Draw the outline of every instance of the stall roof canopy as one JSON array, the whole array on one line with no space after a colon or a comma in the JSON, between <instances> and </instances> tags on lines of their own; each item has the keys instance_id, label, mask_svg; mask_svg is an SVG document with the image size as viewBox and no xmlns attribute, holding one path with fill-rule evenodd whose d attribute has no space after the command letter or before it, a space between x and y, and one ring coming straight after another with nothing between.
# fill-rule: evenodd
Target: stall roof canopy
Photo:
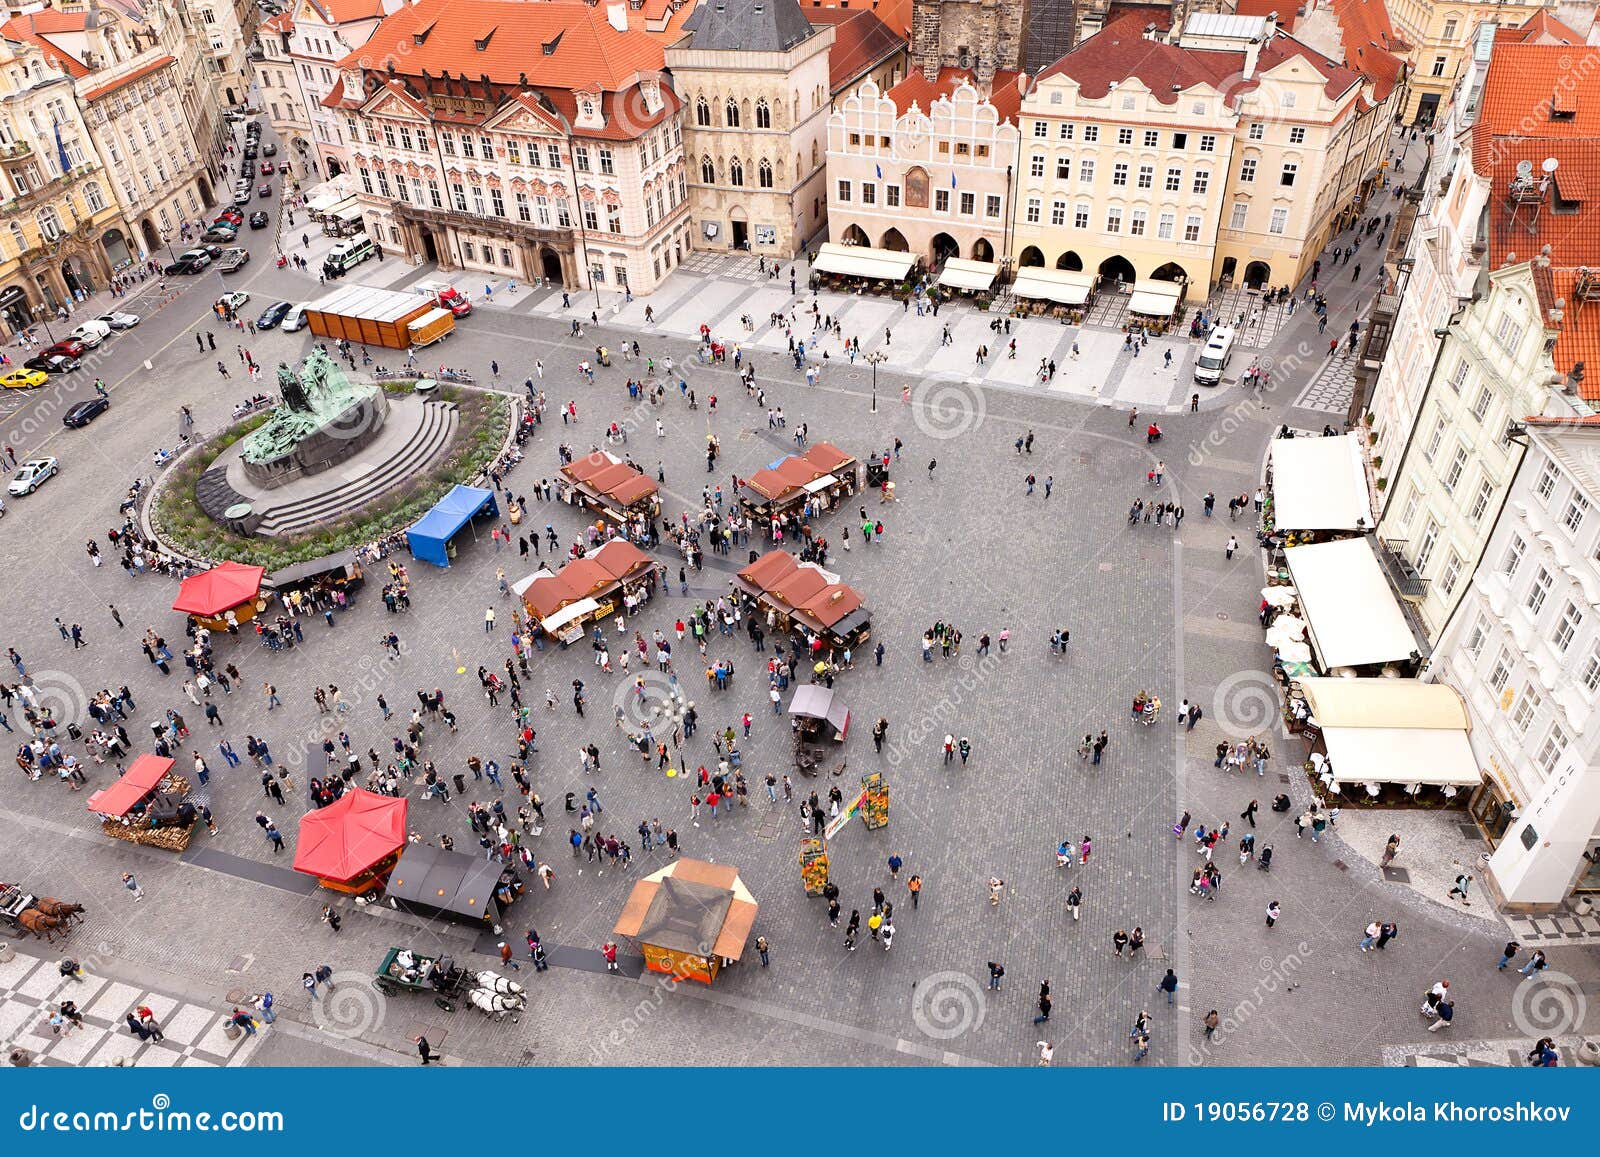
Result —
<instances>
[{"instance_id":1,"label":"stall roof canopy","mask_svg":"<svg viewBox=\"0 0 1600 1157\"><path fill-rule=\"evenodd\" d=\"M335 290L308 305L308 310L379 322L392 322L406 320L419 316L432 307L427 300L415 294L356 284L351 284Z\"/></svg>"},{"instance_id":2,"label":"stall roof canopy","mask_svg":"<svg viewBox=\"0 0 1600 1157\"><path fill-rule=\"evenodd\" d=\"M1335 437L1282 438L1272 441L1274 524L1281 531L1370 529L1374 524L1360 448L1354 433Z\"/></svg>"},{"instance_id":3,"label":"stall roof canopy","mask_svg":"<svg viewBox=\"0 0 1600 1157\"><path fill-rule=\"evenodd\" d=\"M856 590L838 581L838 577L812 563L799 563L784 551L770 551L738 573L738 579L760 591L773 602L790 608L804 619L808 619L826 629L832 629L863 609L863 600Z\"/></svg>"},{"instance_id":4,"label":"stall roof canopy","mask_svg":"<svg viewBox=\"0 0 1600 1157\"><path fill-rule=\"evenodd\" d=\"M493 491L462 485L457 485L406 532L413 557L442 567L449 565L447 543L481 511L496 515L498 508Z\"/></svg>"},{"instance_id":5,"label":"stall roof canopy","mask_svg":"<svg viewBox=\"0 0 1600 1157\"><path fill-rule=\"evenodd\" d=\"M1184 286L1179 283L1150 279L1135 282L1129 305L1129 311L1146 316L1161 317L1171 316L1176 310L1184 295Z\"/></svg>"},{"instance_id":6,"label":"stall roof canopy","mask_svg":"<svg viewBox=\"0 0 1600 1157\"><path fill-rule=\"evenodd\" d=\"M613 539L598 549L568 563L555 575L542 568L514 584L514 588L533 614L545 621L569 605L585 601L591 610L597 605L590 597L618 583L640 576L655 564L653 560L636 546L622 539ZM563 622L578 616L570 614ZM547 621L547 629L554 629Z\"/></svg>"},{"instance_id":7,"label":"stall roof canopy","mask_svg":"<svg viewBox=\"0 0 1600 1157\"><path fill-rule=\"evenodd\" d=\"M845 731L849 717L848 709L837 700L832 690L817 684L802 684L797 687L789 708L789 714L809 718L825 720L840 732Z\"/></svg>"},{"instance_id":8,"label":"stall roof canopy","mask_svg":"<svg viewBox=\"0 0 1600 1157\"><path fill-rule=\"evenodd\" d=\"M824 242L812 267L818 271L846 276L882 279L903 279L910 270L915 260L911 253Z\"/></svg>"},{"instance_id":9,"label":"stall roof canopy","mask_svg":"<svg viewBox=\"0 0 1600 1157\"><path fill-rule=\"evenodd\" d=\"M592 556L594 562L616 579L627 578L652 565L652 558L632 543L619 538L611 540L594 552Z\"/></svg>"},{"instance_id":10,"label":"stall roof canopy","mask_svg":"<svg viewBox=\"0 0 1600 1157\"><path fill-rule=\"evenodd\" d=\"M1367 537L1358 537L1286 549L1285 557L1308 624L1308 631L1322 670L1382 663L1409 658L1417 644Z\"/></svg>"},{"instance_id":11,"label":"stall roof canopy","mask_svg":"<svg viewBox=\"0 0 1600 1157\"><path fill-rule=\"evenodd\" d=\"M357 563L356 554L349 549L306 562L288 566L270 575L267 581L275 588L290 587L298 583L323 574L338 570L346 569Z\"/></svg>"},{"instance_id":12,"label":"stall roof canopy","mask_svg":"<svg viewBox=\"0 0 1600 1157\"><path fill-rule=\"evenodd\" d=\"M296 871L328 880L349 881L406 845L407 799L381 796L363 789L352 789L327 807L307 813L301 821L293 866Z\"/></svg>"},{"instance_id":13,"label":"stall roof canopy","mask_svg":"<svg viewBox=\"0 0 1600 1157\"><path fill-rule=\"evenodd\" d=\"M955 258L948 258L938 278L938 285L965 290L986 290L990 288L998 272L997 263Z\"/></svg>"},{"instance_id":14,"label":"stall roof canopy","mask_svg":"<svg viewBox=\"0 0 1600 1157\"><path fill-rule=\"evenodd\" d=\"M560 472L572 482L585 487L594 494L625 507L657 493L657 485L638 469L603 451L596 450L562 467Z\"/></svg>"},{"instance_id":15,"label":"stall roof canopy","mask_svg":"<svg viewBox=\"0 0 1600 1157\"><path fill-rule=\"evenodd\" d=\"M226 561L209 570L184 580L173 604L173 610L204 617L214 617L257 598L265 571L261 566L248 566L230 561Z\"/></svg>"},{"instance_id":16,"label":"stall roof canopy","mask_svg":"<svg viewBox=\"0 0 1600 1157\"><path fill-rule=\"evenodd\" d=\"M1087 302L1093 288L1094 276L1086 272L1048 269L1040 267L1025 267L1018 270L1013 286L1013 293L1020 297L1051 301L1066 305L1081 305Z\"/></svg>"},{"instance_id":17,"label":"stall roof canopy","mask_svg":"<svg viewBox=\"0 0 1600 1157\"><path fill-rule=\"evenodd\" d=\"M831 474L837 473L854 464L857 460L832 443L824 441L812 444L801 457L810 462L824 473Z\"/></svg>"},{"instance_id":18,"label":"stall roof canopy","mask_svg":"<svg viewBox=\"0 0 1600 1157\"><path fill-rule=\"evenodd\" d=\"M394 899L469 918L483 918L490 910L490 904L503 867L498 862L486 861L481 857L434 847L427 844L408 844L397 863L388 883L387 892Z\"/></svg>"},{"instance_id":19,"label":"stall roof canopy","mask_svg":"<svg viewBox=\"0 0 1600 1157\"><path fill-rule=\"evenodd\" d=\"M639 942L697 956L717 956L739 960L759 907L732 866L681 858L636 882L614 927L613 934L631 937Z\"/></svg>"},{"instance_id":20,"label":"stall roof canopy","mask_svg":"<svg viewBox=\"0 0 1600 1157\"><path fill-rule=\"evenodd\" d=\"M1474 786L1482 777L1468 738L1470 720L1459 694L1444 684L1382 678L1364 679L1310 678L1299 681L1313 716L1320 727L1335 777L1342 780L1449 786Z\"/></svg>"},{"instance_id":21,"label":"stall roof canopy","mask_svg":"<svg viewBox=\"0 0 1600 1157\"><path fill-rule=\"evenodd\" d=\"M175 760L142 753L113 784L92 794L87 801L87 809L93 813L120 818L126 815L133 806L154 790L173 767Z\"/></svg>"}]
</instances>

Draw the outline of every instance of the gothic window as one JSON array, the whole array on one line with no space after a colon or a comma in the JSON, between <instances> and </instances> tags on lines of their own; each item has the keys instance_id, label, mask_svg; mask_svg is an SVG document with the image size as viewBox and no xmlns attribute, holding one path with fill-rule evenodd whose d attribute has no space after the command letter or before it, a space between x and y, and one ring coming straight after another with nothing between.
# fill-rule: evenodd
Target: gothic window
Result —
<instances>
[{"instance_id":1,"label":"gothic window","mask_svg":"<svg viewBox=\"0 0 1600 1157\"><path fill-rule=\"evenodd\" d=\"M726 101L725 110L725 127L736 128L740 126L740 114L738 105L731 97Z\"/></svg>"},{"instance_id":2,"label":"gothic window","mask_svg":"<svg viewBox=\"0 0 1600 1157\"><path fill-rule=\"evenodd\" d=\"M709 105L705 98L702 96L698 98L696 105L696 122L697 126L709 126L711 123L711 115Z\"/></svg>"},{"instance_id":3,"label":"gothic window","mask_svg":"<svg viewBox=\"0 0 1600 1157\"><path fill-rule=\"evenodd\" d=\"M758 179L760 187L769 189L773 187L773 171L769 162L764 158L759 162L758 173Z\"/></svg>"},{"instance_id":4,"label":"gothic window","mask_svg":"<svg viewBox=\"0 0 1600 1157\"><path fill-rule=\"evenodd\" d=\"M702 158L701 167L701 177L704 184L715 184L715 170L711 157L707 156Z\"/></svg>"},{"instance_id":5,"label":"gothic window","mask_svg":"<svg viewBox=\"0 0 1600 1157\"><path fill-rule=\"evenodd\" d=\"M766 100L762 98L757 101L755 108L756 127L765 129L771 127L771 113L770 108Z\"/></svg>"},{"instance_id":6,"label":"gothic window","mask_svg":"<svg viewBox=\"0 0 1600 1157\"><path fill-rule=\"evenodd\" d=\"M742 161L736 157L729 162L729 183L736 187L742 187L744 183Z\"/></svg>"}]
</instances>

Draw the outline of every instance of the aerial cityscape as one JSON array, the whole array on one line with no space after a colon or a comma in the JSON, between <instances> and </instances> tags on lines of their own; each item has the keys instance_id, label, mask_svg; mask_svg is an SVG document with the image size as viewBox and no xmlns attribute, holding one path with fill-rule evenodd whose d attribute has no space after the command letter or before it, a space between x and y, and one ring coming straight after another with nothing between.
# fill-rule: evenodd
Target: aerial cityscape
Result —
<instances>
[{"instance_id":1,"label":"aerial cityscape","mask_svg":"<svg viewBox=\"0 0 1600 1157\"><path fill-rule=\"evenodd\" d=\"M1600 34L1594 0L8 0L0 30L0 725L17 767L0 788L0 1044L12 1068L409 1066L1566 1067L1600 1063L1600 509Z\"/></svg>"}]
</instances>

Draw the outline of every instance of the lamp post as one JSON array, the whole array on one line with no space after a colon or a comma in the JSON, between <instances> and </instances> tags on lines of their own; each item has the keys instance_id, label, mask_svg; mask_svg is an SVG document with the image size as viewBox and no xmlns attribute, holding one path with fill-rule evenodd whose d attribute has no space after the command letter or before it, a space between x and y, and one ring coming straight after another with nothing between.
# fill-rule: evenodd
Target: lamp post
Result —
<instances>
[{"instance_id":1,"label":"lamp post","mask_svg":"<svg viewBox=\"0 0 1600 1157\"><path fill-rule=\"evenodd\" d=\"M684 700L681 690L676 686L672 686L666 699L651 709L652 720L656 720L670 728L671 740L680 775L687 777L687 766L682 757L683 741L682 728L687 711L693 707L693 703Z\"/></svg>"},{"instance_id":2,"label":"lamp post","mask_svg":"<svg viewBox=\"0 0 1600 1157\"><path fill-rule=\"evenodd\" d=\"M871 391L871 403L869 412L875 415L878 411L876 397L876 384L878 365L887 360L887 356L881 351L875 350L868 353L865 359L872 368Z\"/></svg>"}]
</instances>

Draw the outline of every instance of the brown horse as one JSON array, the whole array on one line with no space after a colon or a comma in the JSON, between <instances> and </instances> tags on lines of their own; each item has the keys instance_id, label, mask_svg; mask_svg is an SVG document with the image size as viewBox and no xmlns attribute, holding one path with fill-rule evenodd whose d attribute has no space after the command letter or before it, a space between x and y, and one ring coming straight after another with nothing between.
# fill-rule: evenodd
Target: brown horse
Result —
<instances>
[{"instance_id":1,"label":"brown horse","mask_svg":"<svg viewBox=\"0 0 1600 1157\"><path fill-rule=\"evenodd\" d=\"M67 935L67 919L60 917L48 915L38 909L30 908L19 914L17 920L20 927L52 943L58 931L64 940Z\"/></svg>"},{"instance_id":2,"label":"brown horse","mask_svg":"<svg viewBox=\"0 0 1600 1157\"><path fill-rule=\"evenodd\" d=\"M82 923L86 910L83 905L50 897L40 897L35 902L35 907L47 916L59 917L65 920L69 927L74 921Z\"/></svg>"}]
</instances>

